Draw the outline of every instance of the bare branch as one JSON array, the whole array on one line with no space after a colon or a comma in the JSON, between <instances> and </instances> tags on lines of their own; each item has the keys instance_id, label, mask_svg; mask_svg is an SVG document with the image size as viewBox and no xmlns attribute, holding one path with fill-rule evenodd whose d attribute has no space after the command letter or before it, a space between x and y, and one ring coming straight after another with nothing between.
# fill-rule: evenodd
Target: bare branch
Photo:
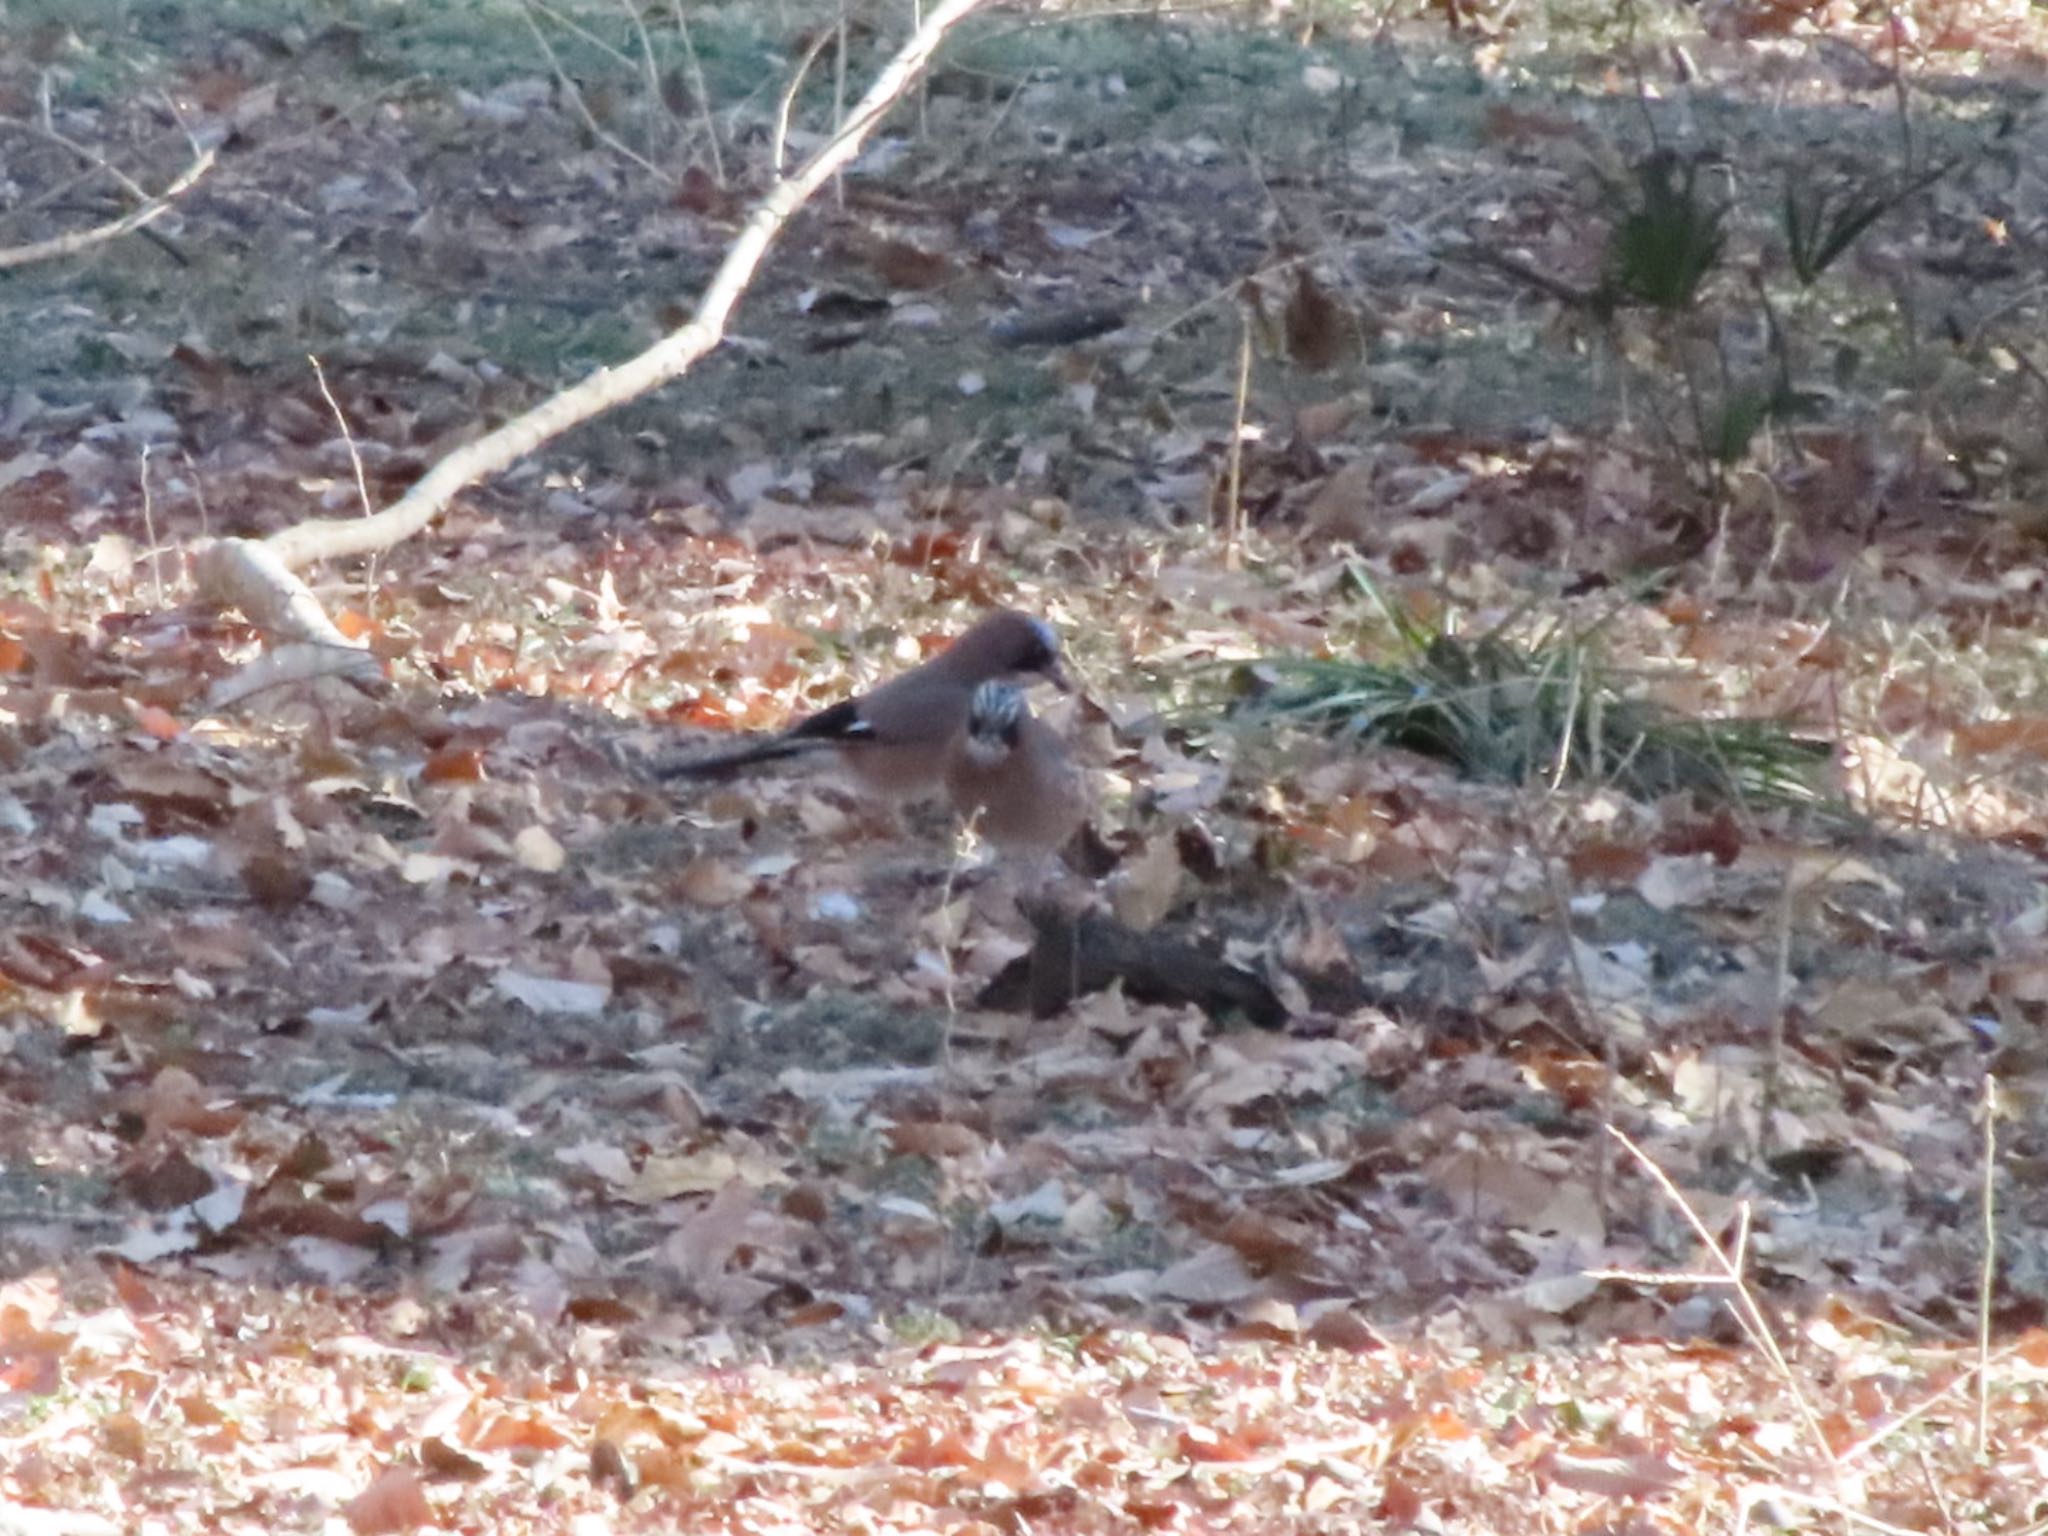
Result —
<instances>
[{"instance_id":1,"label":"bare branch","mask_svg":"<svg viewBox=\"0 0 2048 1536\"><path fill-rule=\"evenodd\" d=\"M204 177L216 161L217 151L210 148L198 151L192 164L161 194L121 218L102 225L26 245L0 249L0 272L65 257L134 232L155 221L171 208L175 200Z\"/></svg>"},{"instance_id":2,"label":"bare branch","mask_svg":"<svg viewBox=\"0 0 2048 1536\"><path fill-rule=\"evenodd\" d=\"M385 549L426 529L458 493L478 480L501 471L549 441L590 418L680 376L722 341L727 323L764 256L796 211L859 152L866 139L921 71L949 31L986 0L944 0L882 70L839 131L794 174L776 184L759 203L730 248L688 323L617 367L602 369L492 432L442 458L396 503L370 519L315 519L281 531L263 542L287 569L298 569L316 560L348 557Z\"/></svg>"}]
</instances>

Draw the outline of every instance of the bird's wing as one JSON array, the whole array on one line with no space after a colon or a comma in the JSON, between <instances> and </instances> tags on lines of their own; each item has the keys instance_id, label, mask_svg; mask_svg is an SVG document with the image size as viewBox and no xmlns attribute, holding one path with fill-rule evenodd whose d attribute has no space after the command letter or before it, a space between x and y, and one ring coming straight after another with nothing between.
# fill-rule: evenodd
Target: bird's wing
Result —
<instances>
[{"instance_id":1,"label":"bird's wing","mask_svg":"<svg viewBox=\"0 0 2048 1536\"><path fill-rule=\"evenodd\" d=\"M944 675L933 675L928 668L899 677L854 700L833 707L796 728L809 736L822 731L833 741L853 744L864 740L887 746L946 748L965 725L971 689Z\"/></svg>"},{"instance_id":2,"label":"bird's wing","mask_svg":"<svg viewBox=\"0 0 2048 1536\"><path fill-rule=\"evenodd\" d=\"M788 729L779 740L792 743L801 742L808 746L829 745L871 739L875 736L875 727L866 716L861 699L848 699L809 716Z\"/></svg>"}]
</instances>

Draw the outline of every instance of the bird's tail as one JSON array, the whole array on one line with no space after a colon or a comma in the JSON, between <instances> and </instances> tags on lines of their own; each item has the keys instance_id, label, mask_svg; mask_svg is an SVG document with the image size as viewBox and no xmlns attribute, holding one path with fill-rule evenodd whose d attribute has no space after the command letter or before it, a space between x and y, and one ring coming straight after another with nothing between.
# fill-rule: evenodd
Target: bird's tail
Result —
<instances>
[{"instance_id":1,"label":"bird's tail","mask_svg":"<svg viewBox=\"0 0 2048 1536\"><path fill-rule=\"evenodd\" d=\"M793 757L809 755L831 744L827 742L782 737L706 757L666 764L654 769L652 774L657 780L691 779L714 780L728 778L749 767Z\"/></svg>"}]
</instances>

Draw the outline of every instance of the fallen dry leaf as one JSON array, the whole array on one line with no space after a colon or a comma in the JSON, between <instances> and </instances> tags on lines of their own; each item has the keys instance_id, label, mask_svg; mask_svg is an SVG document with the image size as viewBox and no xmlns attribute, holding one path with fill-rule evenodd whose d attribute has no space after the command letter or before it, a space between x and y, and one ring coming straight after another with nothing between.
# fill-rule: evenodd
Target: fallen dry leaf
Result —
<instances>
[{"instance_id":1,"label":"fallen dry leaf","mask_svg":"<svg viewBox=\"0 0 2048 1536\"><path fill-rule=\"evenodd\" d=\"M434 1512L416 1473L404 1465L385 1468L362 1492L342 1506L342 1513L356 1536L389 1536L418 1529L435 1523Z\"/></svg>"},{"instance_id":2,"label":"fallen dry leaf","mask_svg":"<svg viewBox=\"0 0 2048 1536\"><path fill-rule=\"evenodd\" d=\"M708 857L694 860L684 869L677 882L679 892L685 899L698 906L716 908L734 905L753 890L754 880L722 859Z\"/></svg>"}]
</instances>

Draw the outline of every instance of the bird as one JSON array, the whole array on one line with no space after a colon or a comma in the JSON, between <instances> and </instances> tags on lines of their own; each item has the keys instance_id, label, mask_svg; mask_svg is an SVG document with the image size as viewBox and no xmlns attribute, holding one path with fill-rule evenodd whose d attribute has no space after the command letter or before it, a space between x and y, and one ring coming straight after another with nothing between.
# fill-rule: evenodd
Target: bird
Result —
<instances>
[{"instance_id":1,"label":"bird","mask_svg":"<svg viewBox=\"0 0 2048 1536\"><path fill-rule=\"evenodd\" d=\"M1021 689L993 679L976 687L970 698L967 720L946 766L946 788L953 806L999 854L1054 855L1064 847L1087 818L1089 801L1085 779L1061 736L1032 713Z\"/></svg>"},{"instance_id":2,"label":"bird","mask_svg":"<svg viewBox=\"0 0 2048 1536\"><path fill-rule=\"evenodd\" d=\"M1072 687L1060 664L1058 635L1045 620L1015 609L1000 609L985 616L929 661L871 690L811 715L766 740L713 756L670 764L655 770L656 778L720 779L764 763L833 751L861 788L898 801L935 793L944 787L947 766L969 724L971 700L982 684L1045 680L1066 692Z\"/></svg>"}]
</instances>

